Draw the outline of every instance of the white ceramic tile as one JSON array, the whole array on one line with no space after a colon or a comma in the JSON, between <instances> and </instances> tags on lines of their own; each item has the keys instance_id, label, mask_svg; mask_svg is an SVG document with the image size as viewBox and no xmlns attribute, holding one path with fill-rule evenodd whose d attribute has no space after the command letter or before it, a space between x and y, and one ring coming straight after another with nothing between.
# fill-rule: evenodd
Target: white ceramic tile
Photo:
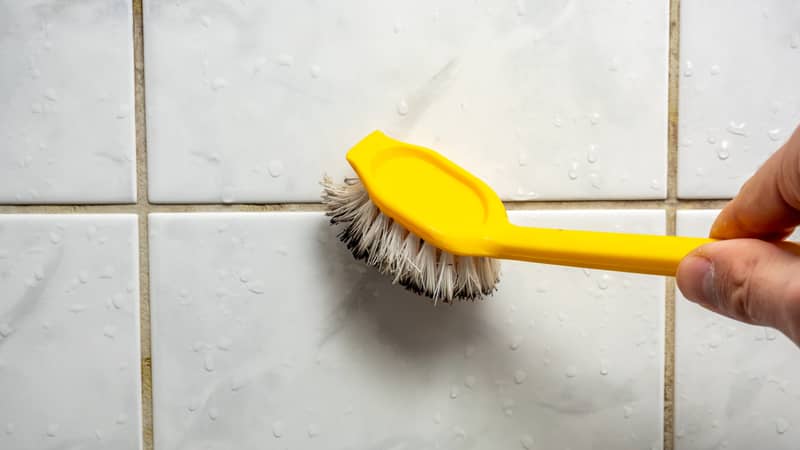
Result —
<instances>
[{"instance_id":1,"label":"white ceramic tile","mask_svg":"<svg viewBox=\"0 0 800 450\"><path fill-rule=\"evenodd\" d=\"M767 157L779 148L800 122L800 93L796 86L800 70L800 3L793 0L769 0L756 2L747 0L684 1L681 5L680 55L681 65L679 111L679 158L678 194L684 198L729 198L735 195L743 183Z\"/></svg>"},{"instance_id":2,"label":"white ceramic tile","mask_svg":"<svg viewBox=\"0 0 800 450\"><path fill-rule=\"evenodd\" d=\"M431 448L606 448L623 449L662 448L663 278L609 273L521 263L506 263L498 293L483 302L436 306L392 283L354 260L321 213L156 214L150 217L155 446L162 450L193 448L224 449ZM516 223L663 233L665 219L662 211L549 212L512 214Z\"/></svg>"},{"instance_id":3,"label":"white ceramic tile","mask_svg":"<svg viewBox=\"0 0 800 450\"><path fill-rule=\"evenodd\" d=\"M781 450L795 449L800 431L800 412L797 408L800 390L797 380L800 364L797 347L782 334L771 329L743 324L712 313L683 298L678 290L676 310L676 449L716 449L741 450L759 448ZM706 236L718 211L678 211L677 230L679 235ZM792 238L800 238L799 232Z\"/></svg>"},{"instance_id":4,"label":"white ceramic tile","mask_svg":"<svg viewBox=\"0 0 800 450\"><path fill-rule=\"evenodd\" d=\"M132 14L130 0L89 0L67 1L52 0L20 1L7 0L0 2L0 133L0 203L119 203L136 201L134 153Z\"/></svg>"},{"instance_id":5,"label":"white ceramic tile","mask_svg":"<svg viewBox=\"0 0 800 450\"><path fill-rule=\"evenodd\" d=\"M498 0L475 2L448 0L304 2L281 0L268 2L144 0L150 197L156 202L207 202L318 201L320 179L325 172L338 177L350 173L344 157L347 150L373 129L381 129L398 138L434 148L485 179L506 199L664 198L666 166L668 2L664 0L586 2L555 0Z\"/></svg>"},{"instance_id":6,"label":"white ceramic tile","mask_svg":"<svg viewBox=\"0 0 800 450\"><path fill-rule=\"evenodd\" d=\"M0 399L0 448L19 450L62 449L109 449L137 450L141 448L138 271L137 217L132 215L2 215L0 219Z\"/></svg>"}]
</instances>

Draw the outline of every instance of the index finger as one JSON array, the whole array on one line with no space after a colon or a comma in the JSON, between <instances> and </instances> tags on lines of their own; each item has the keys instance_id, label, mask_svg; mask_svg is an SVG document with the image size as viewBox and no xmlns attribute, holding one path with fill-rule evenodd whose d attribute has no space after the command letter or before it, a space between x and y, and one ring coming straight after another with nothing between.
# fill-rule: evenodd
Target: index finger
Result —
<instances>
[{"instance_id":1,"label":"index finger","mask_svg":"<svg viewBox=\"0 0 800 450\"><path fill-rule=\"evenodd\" d=\"M745 238L782 239L788 236L800 222L800 127L798 127L786 143L766 161L744 185L737 195L721 212L712 226L710 237L720 239Z\"/></svg>"}]
</instances>

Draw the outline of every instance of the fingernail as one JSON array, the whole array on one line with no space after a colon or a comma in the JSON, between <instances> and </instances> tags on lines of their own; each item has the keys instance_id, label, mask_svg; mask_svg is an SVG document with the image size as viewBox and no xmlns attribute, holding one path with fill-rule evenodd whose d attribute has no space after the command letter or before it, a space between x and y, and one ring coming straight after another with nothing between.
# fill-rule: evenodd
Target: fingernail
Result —
<instances>
[{"instance_id":1,"label":"fingernail","mask_svg":"<svg viewBox=\"0 0 800 450\"><path fill-rule=\"evenodd\" d=\"M713 284L714 278L712 262L706 258L698 256L689 256L680 264L678 275L679 287L686 298L690 300L708 307L715 308L716 306Z\"/></svg>"}]
</instances>

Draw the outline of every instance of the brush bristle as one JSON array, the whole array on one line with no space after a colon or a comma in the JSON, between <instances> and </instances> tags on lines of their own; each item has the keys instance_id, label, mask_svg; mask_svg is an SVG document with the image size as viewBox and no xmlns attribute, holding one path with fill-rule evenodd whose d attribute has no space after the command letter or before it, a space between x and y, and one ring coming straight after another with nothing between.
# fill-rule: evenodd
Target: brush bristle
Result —
<instances>
[{"instance_id":1,"label":"brush bristle","mask_svg":"<svg viewBox=\"0 0 800 450\"><path fill-rule=\"evenodd\" d=\"M362 260L393 278L393 283L397 283L418 294L427 296L437 302L449 303L455 300L474 300L493 293L499 280L500 263L492 258L454 255L437 248L410 232L401 225L382 213L372 201L358 178L346 178L343 184L336 184L326 176L322 183L324 188L323 199L331 224L345 226L338 235L357 260Z\"/></svg>"}]
</instances>

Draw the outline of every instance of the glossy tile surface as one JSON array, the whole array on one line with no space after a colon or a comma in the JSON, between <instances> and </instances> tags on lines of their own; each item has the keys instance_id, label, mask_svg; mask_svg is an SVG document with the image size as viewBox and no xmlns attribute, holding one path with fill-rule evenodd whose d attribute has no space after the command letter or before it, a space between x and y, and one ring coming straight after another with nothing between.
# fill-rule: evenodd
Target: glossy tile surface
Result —
<instances>
[{"instance_id":1,"label":"glossy tile surface","mask_svg":"<svg viewBox=\"0 0 800 450\"><path fill-rule=\"evenodd\" d=\"M800 3L793 0L771 0L754 2L746 0L708 0L681 2L680 56L681 60L679 115L678 191L681 198L731 198L765 159L782 145L800 122L800 91L796 88L800 65Z\"/></svg>"},{"instance_id":2,"label":"glossy tile surface","mask_svg":"<svg viewBox=\"0 0 800 450\"><path fill-rule=\"evenodd\" d=\"M0 203L120 203L136 201L135 180L133 61L131 1L121 0L82 0L65 2L56 0L18 1L0 1L0 136Z\"/></svg>"},{"instance_id":3,"label":"glossy tile surface","mask_svg":"<svg viewBox=\"0 0 800 450\"><path fill-rule=\"evenodd\" d=\"M483 302L435 306L384 279L351 258L321 213L151 214L150 218L153 355L154 432L156 449L371 448L457 449L466 448L662 448L662 406L664 278L505 262L499 292ZM663 211L552 211L533 213L513 212L513 220L520 224L664 233Z\"/></svg>"},{"instance_id":4,"label":"glossy tile surface","mask_svg":"<svg viewBox=\"0 0 800 450\"><path fill-rule=\"evenodd\" d=\"M796 376L800 369L800 353L795 345L781 333L771 329L747 325L713 314L682 297L678 291L676 309L676 450L683 450L703 448L737 450L764 448L779 450L796 449L800 431L800 412L797 408L800 392ZM694 236L706 236L718 211L678 211L677 233L681 235ZM800 240L800 232L792 237Z\"/></svg>"},{"instance_id":5,"label":"glossy tile surface","mask_svg":"<svg viewBox=\"0 0 800 450\"><path fill-rule=\"evenodd\" d=\"M64 449L108 449L137 450L141 448L139 339L138 254L136 217L131 215L0 215L0 399L0 448L19 450Z\"/></svg>"},{"instance_id":6,"label":"glossy tile surface","mask_svg":"<svg viewBox=\"0 0 800 450\"><path fill-rule=\"evenodd\" d=\"M266 2L144 0L145 52L150 199L156 202L245 202L318 201L320 179L325 172L338 178L351 173L344 157L347 150L375 128L383 130L398 138L434 148L484 179L506 199L621 199L664 198L666 189L668 1L662 0L626 1L499 0L475 2L448 0L305 2L282 0Z\"/></svg>"}]
</instances>

